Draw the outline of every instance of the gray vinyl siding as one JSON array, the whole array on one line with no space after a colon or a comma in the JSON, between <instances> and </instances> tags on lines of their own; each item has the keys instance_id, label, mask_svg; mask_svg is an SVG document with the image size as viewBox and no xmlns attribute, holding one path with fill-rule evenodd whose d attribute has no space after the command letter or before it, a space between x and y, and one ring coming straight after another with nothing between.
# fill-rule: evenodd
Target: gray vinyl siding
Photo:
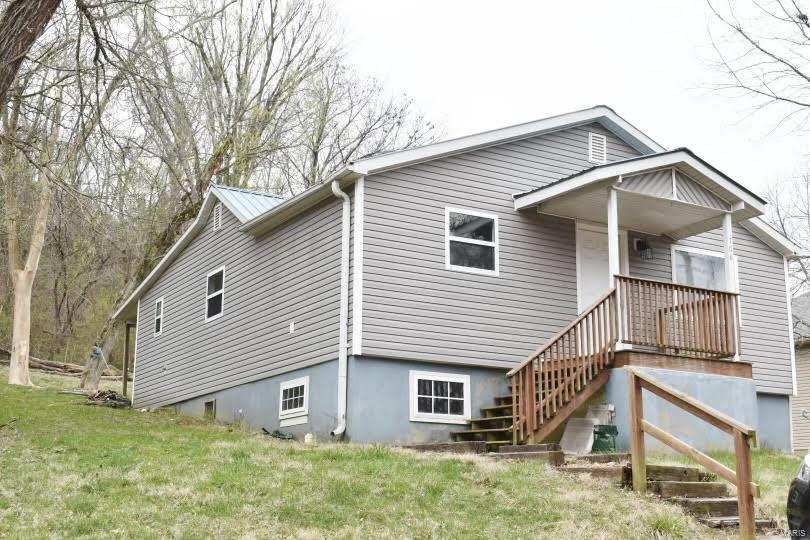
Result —
<instances>
[{"instance_id":1,"label":"gray vinyl siding","mask_svg":"<svg viewBox=\"0 0 810 540\"><path fill-rule=\"evenodd\" d=\"M427 361L502 367L511 367L577 315L574 221L537 214L534 210L514 212L512 195L554 181L593 166L587 160L588 130L608 136L608 160L620 160L635 156L637 152L596 124L496 146L368 177L365 184L363 355ZM498 215L500 272L497 277L445 269L445 207L465 208Z\"/></svg>"},{"instance_id":2,"label":"gray vinyl siding","mask_svg":"<svg viewBox=\"0 0 810 540\"><path fill-rule=\"evenodd\" d=\"M340 227L341 207L337 199L332 199L259 238L237 230L241 223L223 207L223 228L214 232L210 220L199 233L140 300L134 388L135 407L155 407L180 401L336 358L339 326ZM217 319L205 322L205 299L206 273L225 265L224 313ZM161 336L152 336L154 300L162 295L164 299L164 329ZM295 333L289 334L290 321L295 321Z\"/></svg>"},{"instance_id":3,"label":"gray vinyl siding","mask_svg":"<svg viewBox=\"0 0 810 540\"><path fill-rule=\"evenodd\" d=\"M677 199L694 204L700 205L723 210L730 210L730 205L720 197L683 174L677 171L676 178Z\"/></svg>"},{"instance_id":4,"label":"gray vinyl siding","mask_svg":"<svg viewBox=\"0 0 810 540\"><path fill-rule=\"evenodd\" d=\"M783 257L739 225L733 227L734 246L738 261L741 301L741 360L752 363L754 377L759 392L792 393L792 371ZM629 266L631 274L639 277L672 281L671 243L662 237L652 237L630 232ZM717 251L723 251L722 229L718 229L682 240L677 244ZM632 249L633 238L647 238L653 248L653 260L642 260Z\"/></svg>"},{"instance_id":5,"label":"gray vinyl siding","mask_svg":"<svg viewBox=\"0 0 810 540\"><path fill-rule=\"evenodd\" d=\"M656 171L632 176L623 180L621 188L626 190L664 198L672 198L673 194L672 185L672 174L671 169L663 169Z\"/></svg>"},{"instance_id":6,"label":"gray vinyl siding","mask_svg":"<svg viewBox=\"0 0 810 540\"><path fill-rule=\"evenodd\" d=\"M796 348L796 365L797 395L791 399L791 411L793 435L793 450L810 451L810 347L801 346ZM805 416L804 411L807 411Z\"/></svg>"},{"instance_id":7,"label":"gray vinyl siding","mask_svg":"<svg viewBox=\"0 0 810 540\"><path fill-rule=\"evenodd\" d=\"M730 206L726 201L679 171L675 172L676 197L673 193L673 168L668 168L631 176L624 179L621 185L621 189L663 198L675 198L682 201L715 209L729 210Z\"/></svg>"}]
</instances>

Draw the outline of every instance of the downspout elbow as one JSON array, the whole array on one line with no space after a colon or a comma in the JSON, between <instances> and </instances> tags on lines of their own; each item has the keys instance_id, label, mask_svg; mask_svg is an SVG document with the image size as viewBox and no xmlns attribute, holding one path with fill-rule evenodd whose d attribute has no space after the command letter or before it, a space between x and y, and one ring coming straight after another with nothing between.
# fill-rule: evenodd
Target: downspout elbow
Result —
<instances>
[{"instance_id":1,"label":"downspout elbow","mask_svg":"<svg viewBox=\"0 0 810 540\"><path fill-rule=\"evenodd\" d=\"M347 370L348 326L348 306L350 230L351 209L349 196L341 189L338 181L334 180L331 184L332 193L342 201L341 269L340 278L340 296L338 370L337 417L337 424L330 434L336 438L342 438L346 430L347 390Z\"/></svg>"}]
</instances>

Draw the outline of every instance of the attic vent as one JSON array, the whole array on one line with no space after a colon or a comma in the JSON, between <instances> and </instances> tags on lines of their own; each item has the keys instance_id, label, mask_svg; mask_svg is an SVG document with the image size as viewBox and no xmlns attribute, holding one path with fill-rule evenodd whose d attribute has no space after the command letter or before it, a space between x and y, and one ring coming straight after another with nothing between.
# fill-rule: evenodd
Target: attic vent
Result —
<instances>
[{"instance_id":1,"label":"attic vent","mask_svg":"<svg viewBox=\"0 0 810 540\"><path fill-rule=\"evenodd\" d=\"M222 225L222 204L218 203L214 206L213 213L213 228L215 231L220 229Z\"/></svg>"},{"instance_id":2,"label":"attic vent","mask_svg":"<svg viewBox=\"0 0 810 540\"><path fill-rule=\"evenodd\" d=\"M602 164L606 163L607 157L606 136L590 132L589 133L588 161L593 163Z\"/></svg>"}]
</instances>

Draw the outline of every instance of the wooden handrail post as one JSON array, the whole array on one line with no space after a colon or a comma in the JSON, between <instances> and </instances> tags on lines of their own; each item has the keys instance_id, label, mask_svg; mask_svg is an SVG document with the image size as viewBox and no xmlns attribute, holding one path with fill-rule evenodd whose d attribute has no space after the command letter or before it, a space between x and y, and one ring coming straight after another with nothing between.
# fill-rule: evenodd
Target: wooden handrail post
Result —
<instances>
[{"instance_id":1,"label":"wooden handrail post","mask_svg":"<svg viewBox=\"0 0 810 540\"><path fill-rule=\"evenodd\" d=\"M639 381L634 372L628 370L629 398L629 418L631 441L631 460L633 489L637 492L642 494L646 493L647 486L644 432L643 433L641 422L643 415L642 388Z\"/></svg>"},{"instance_id":2,"label":"wooden handrail post","mask_svg":"<svg viewBox=\"0 0 810 540\"><path fill-rule=\"evenodd\" d=\"M741 537L747 540L752 540L755 536L754 494L751 487L752 481L750 437L739 431L734 431L734 442L736 458L737 493Z\"/></svg>"}]
</instances>

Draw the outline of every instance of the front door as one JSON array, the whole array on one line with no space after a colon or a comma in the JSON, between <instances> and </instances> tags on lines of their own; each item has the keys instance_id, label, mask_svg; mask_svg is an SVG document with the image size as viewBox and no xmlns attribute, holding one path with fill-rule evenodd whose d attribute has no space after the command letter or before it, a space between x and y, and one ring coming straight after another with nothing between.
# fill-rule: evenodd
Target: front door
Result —
<instances>
[{"instance_id":1,"label":"front door","mask_svg":"<svg viewBox=\"0 0 810 540\"><path fill-rule=\"evenodd\" d=\"M580 313L609 288L610 284L608 252L608 237L606 228L596 225L577 223L577 270L578 292L578 309ZM622 272L626 272L626 234L622 231L620 235L620 267Z\"/></svg>"}]
</instances>

